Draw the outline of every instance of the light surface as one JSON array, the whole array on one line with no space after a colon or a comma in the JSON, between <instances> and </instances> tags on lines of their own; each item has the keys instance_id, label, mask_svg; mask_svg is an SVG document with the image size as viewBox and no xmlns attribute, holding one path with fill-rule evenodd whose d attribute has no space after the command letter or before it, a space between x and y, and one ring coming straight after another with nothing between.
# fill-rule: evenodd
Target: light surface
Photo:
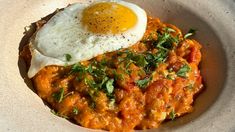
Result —
<instances>
[{"instance_id":1,"label":"light surface","mask_svg":"<svg viewBox=\"0 0 235 132\"><path fill-rule=\"evenodd\" d=\"M131 0L138 4L153 16L159 17L162 21L175 24L185 32L191 27L199 29L196 38L203 46L202 72L206 87L205 91L196 99L195 108L194 112L174 121L163 124L160 129L154 129L149 131L168 131L172 130L181 132L192 131L219 132L223 131L230 132L235 131L235 122L234 118L235 112L235 39L235 0L186 0ZM71 131L69 132L86 131L91 131L90 129L86 129L73 124L64 119L57 117L50 113L49 108L45 106L40 98L32 91L28 82L29 88L22 78L26 72L22 67L24 67L18 59L18 52L19 45L23 36L24 27L51 13L57 8L61 8L66 6L76 0L13 0L0 0L0 4L1 8L0 13L0 34L1 38L0 43L1 50L0 55L0 115L0 131L19 131L30 132L35 131L40 132L53 131L60 132Z\"/></svg>"}]
</instances>

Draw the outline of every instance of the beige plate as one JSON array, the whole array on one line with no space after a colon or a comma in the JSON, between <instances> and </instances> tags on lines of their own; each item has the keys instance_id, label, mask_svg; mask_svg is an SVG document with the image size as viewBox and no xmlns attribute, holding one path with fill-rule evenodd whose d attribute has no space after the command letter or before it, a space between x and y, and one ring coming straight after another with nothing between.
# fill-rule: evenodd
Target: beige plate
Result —
<instances>
[{"instance_id":1,"label":"beige plate","mask_svg":"<svg viewBox=\"0 0 235 132\"><path fill-rule=\"evenodd\" d=\"M195 37L203 46L203 58L201 66L206 88L200 96L196 99L194 112L176 120L165 123L158 129L153 129L153 131L159 130L163 130L167 131L171 130L178 131L204 131L208 132L235 131L235 67L235 0L158 0L131 0L143 7L151 16L158 17L163 21L174 24L179 27L185 32L191 27L199 30ZM0 79L0 132L11 131L19 131L30 132L38 131L43 132L48 131L52 132L85 131L91 131L71 123L66 120L51 114L50 110L34 92L27 86L22 77L25 72L21 61L18 61L19 45L23 36L24 27L53 12L57 8L61 8L76 0L0 0Z\"/></svg>"}]
</instances>

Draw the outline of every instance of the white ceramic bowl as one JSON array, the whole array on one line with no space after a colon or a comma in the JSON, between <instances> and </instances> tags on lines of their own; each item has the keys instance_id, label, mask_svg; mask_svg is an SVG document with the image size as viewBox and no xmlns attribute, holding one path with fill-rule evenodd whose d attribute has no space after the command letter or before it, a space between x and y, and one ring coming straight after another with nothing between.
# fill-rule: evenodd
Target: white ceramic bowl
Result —
<instances>
[{"instance_id":1,"label":"white ceramic bowl","mask_svg":"<svg viewBox=\"0 0 235 132\"><path fill-rule=\"evenodd\" d=\"M185 32L191 27L198 29L197 35L195 37L203 46L202 52L203 56L201 66L202 73L205 85L205 90L196 99L194 112L186 115L173 121L166 122L158 129L153 129L148 131L171 131L171 130L183 132L184 131L204 131L208 132L235 131L235 122L234 118L235 112L235 34L235 0L208 0L204 1L200 0L137 0L128 0L138 4L146 10L150 16L158 17L164 22L174 24ZM22 36L23 38L24 27L51 13L57 8L62 8L69 4L80 0L16 0L0 0L0 43L0 124L0 131L22 131L27 132L36 131L40 132L51 131L63 132L72 131L93 131L90 129L86 129L71 123L68 121L51 114L50 110L35 93L31 89L31 85L27 86L28 82L22 78L25 74L24 66L18 58L20 43L23 43Z\"/></svg>"}]
</instances>

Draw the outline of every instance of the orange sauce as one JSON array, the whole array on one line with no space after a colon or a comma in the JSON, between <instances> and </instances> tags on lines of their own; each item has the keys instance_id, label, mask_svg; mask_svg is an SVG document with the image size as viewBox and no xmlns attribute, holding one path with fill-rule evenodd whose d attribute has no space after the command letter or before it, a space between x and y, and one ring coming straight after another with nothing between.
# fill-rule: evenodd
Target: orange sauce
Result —
<instances>
[{"instance_id":1,"label":"orange sauce","mask_svg":"<svg viewBox=\"0 0 235 132\"><path fill-rule=\"evenodd\" d=\"M198 65L201 60L201 46L197 41L189 39L184 39L181 31L176 27L172 25L162 23L158 18L149 18L146 32L142 40L128 49L123 49L113 52L104 54L87 61L81 62L79 66L85 69L85 73L73 68L79 68L74 65L62 67L60 66L48 66L41 70L32 80L38 95L52 107L57 115L71 120L80 125L88 128L109 130L114 131L130 131L134 129L144 129L157 128L163 121L176 118L193 111L193 107L194 95L198 93L202 88L202 79ZM161 56L159 47L153 46L154 43L158 43L166 32L173 38L177 38L178 42L172 40L171 47L162 61L151 60L151 55L155 55L156 58ZM108 85L106 81L101 87L99 78L104 79L103 75L94 72L96 70L100 68L98 64L102 65L101 71L110 81ZM30 60L30 53L26 46L21 55L28 61ZM89 66L93 70L94 73L89 72ZM150 59L146 62L148 52ZM167 31L168 28L174 31ZM97 83L94 86L90 83ZM143 55L145 59L143 62Z\"/></svg>"}]
</instances>

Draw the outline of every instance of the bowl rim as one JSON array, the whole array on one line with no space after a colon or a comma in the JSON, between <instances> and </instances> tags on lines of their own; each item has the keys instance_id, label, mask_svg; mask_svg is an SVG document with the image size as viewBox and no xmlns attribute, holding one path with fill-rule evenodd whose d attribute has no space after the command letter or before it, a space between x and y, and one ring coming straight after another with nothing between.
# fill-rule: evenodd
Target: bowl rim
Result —
<instances>
[{"instance_id":1,"label":"bowl rim","mask_svg":"<svg viewBox=\"0 0 235 132\"><path fill-rule=\"evenodd\" d=\"M64 131L62 130L74 131L78 129L86 131L89 130L69 123L67 121L51 115L48 108L44 107L40 98L29 89L25 90L26 85L24 84L23 80L19 74L17 63L18 59L18 45L23 35L23 30L24 26L29 24L34 21L39 20L41 17L53 12L57 8L66 6L68 2L76 1L74 0L63 0L59 1L53 0L50 1L44 0L35 1L31 0L25 0L5 1L0 1L0 7L4 10L0 10L0 28L1 26L0 35L2 37L0 45L1 49L0 56L1 59L0 64L0 108L1 108L0 115L2 117L0 120L0 131L31 131L35 130L42 131L46 131L50 130L55 131ZM214 104L208 109L203 116L201 116L191 123L174 130L176 131L187 131L196 129L199 131L235 131L235 121L230 119L235 115L235 93L233 89L235 86L235 39L234 35L235 33L235 1L226 1L214 0L213 3L209 1L200 1L190 0L186 1L174 0L179 4L195 11L197 10L197 14L205 20L208 15L202 14L206 12L210 12L214 19L207 20L209 21L220 39L222 43L227 61L227 79L223 90ZM30 108L35 108L42 109L42 111L38 111ZM24 12L28 10L32 8L31 12ZM41 9L32 9L37 6ZM57 125L54 120L59 120ZM150 3L155 0L149 0ZM140 0L140 2L144 2L144 0ZM32 103L32 99L34 99L34 103ZM48 115L48 119L44 118ZM42 112L45 115L41 116ZM37 13L37 16L33 15ZM51 120L49 122L45 120ZM43 125L38 125L40 123Z\"/></svg>"}]
</instances>

